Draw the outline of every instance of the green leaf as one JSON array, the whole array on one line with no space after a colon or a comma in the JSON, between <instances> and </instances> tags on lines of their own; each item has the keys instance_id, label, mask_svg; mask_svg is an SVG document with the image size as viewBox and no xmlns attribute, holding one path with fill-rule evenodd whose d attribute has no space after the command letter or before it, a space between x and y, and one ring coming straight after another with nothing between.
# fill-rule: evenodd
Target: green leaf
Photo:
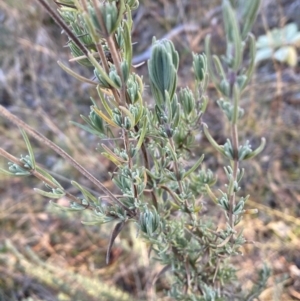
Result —
<instances>
[{"instance_id":1,"label":"green leaf","mask_svg":"<svg viewBox=\"0 0 300 301\"><path fill-rule=\"evenodd\" d=\"M206 137L214 148L219 152L225 156L226 156L224 149L224 147L218 144L215 140L210 134L208 130L208 126L205 124L203 124L203 130Z\"/></svg>"},{"instance_id":2,"label":"green leaf","mask_svg":"<svg viewBox=\"0 0 300 301\"><path fill-rule=\"evenodd\" d=\"M58 61L57 60L58 65L66 72L70 75L82 82L87 83L93 85L97 85L97 82L95 82L78 74L71 69L64 65L62 62Z\"/></svg>"},{"instance_id":3,"label":"green leaf","mask_svg":"<svg viewBox=\"0 0 300 301\"><path fill-rule=\"evenodd\" d=\"M215 68L216 66L216 71L221 75L222 79L226 80L227 78L227 77L225 73L224 69L220 60L218 56L214 55L212 57L214 64Z\"/></svg>"},{"instance_id":4,"label":"green leaf","mask_svg":"<svg viewBox=\"0 0 300 301\"><path fill-rule=\"evenodd\" d=\"M245 76L246 76L246 80L242 86L240 87L241 91L244 89L249 82L251 78L254 71L256 59L256 43L255 38L253 34L250 34L248 35L249 39L250 58L250 62L247 70Z\"/></svg>"},{"instance_id":5,"label":"green leaf","mask_svg":"<svg viewBox=\"0 0 300 301\"><path fill-rule=\"evenodd\" d=\"M75 181L71 181L71 184L80 190L84 197L87 201L91 200L94 204L98 204L98 202L97 198L86 189L80 185L80 184Z\"/></svg>"},{"instance_id":6,"label":"green leaf","mask_svg":"<svg viewBox=\"0 0 300 301\"><path fill-rule=\"evenodd\" d=\"M204 158L204 155L202 155L193 166L192 168L183 175L183 179L190 175L193 172L199 167L202 162Z\"/></svg>"},{"instance_id":7,"label":"green leaf","mask_svg":"<svg viewBox=\"0 0 300 301\"><path fill-rule=\"evenodd\" d=\"M114 82L114 81L110 79L110 78L105 71L94 57L89 52L88 56L93 65L97 71L103 78L108 84L114 88L118 89L118 87Z\"/></svg>"},{"instance_id":8,"label":"green leaf","mask_svg":"<svg viewBox=\"0 0 300 301\"><path fill-rule=\"evenodd\" d=\"M72 121L70 121L70 123L92 134L101 137L99 138L103 138L105 136L103 135L102 135L97 131L92 128L88 127L90 126L83 125L79 123Z\"/></svg>"},{"instance_id":9,"label":"green leaf","mask_svg":"<svg viewBox=\"0 0 300 301\"><path fill-rule=\"evenodd\" d=\"M207 59L207 66L209 73L210 77L212 80L216 88L222 93L222 89L220 86L220 78L215 69L216 69L214 66L214 62L212 58L211 43L211 35L207 35L205 39L205 52Z\"/></svg>"},{"instance_id":10,"label":"green leaf","mask_svg":"<svg viewBox=\"0 0 300 301\"><path fill-rule=\"evenodd\" d=\"M112 111L107 102L104 96L100 86L98 85L96 89L97 89L98 94L104 107L108 114L109 114L110 118L112 118ZM97 107L95 102L94 101L94 106Z\"/></svg>"},{"instance_id":11,"label":"green leaf","mask_svg":"<svg viewBox=\"0 0 300 301\"><path fill-rule=\"evenodd\" d=\"M65 194L64 192L58 193L60 192L47 192L37 188L34 188L34 191L43 196L50 198L58 199L64 196Z\"/></svg>"},{"instance_id":12,"label":"green leaf","mask_svg":"<svg viewBox=\"0 0 300 301\"><path fill-rule=\"evenodd\" d=\"M28 137L25 131L21 128L19 128L20 131L26 144L27 149L28 151L32 166L32 169L35 169L36 167L35 159L34 155L33 150Z\"/></svg>"},{"instance_id":13,"label":"green leaf","mask_svg":"<svg viewBox=\"0 0 300 301\"><path fill-rule=\"evenodd\" d=\"M47 172L41 168L37 165L36 168L37 171L52 182L55 186L63 191L64 189L62 185L53 177Z\"/></svg>"},{"instance_id":14,"label":"green leaf","mask_svg":"<svg viewBox=\"0 0 300 301\"><path fill-rule=\"evenodd\" d=\"M142 145L144 141L145 136L147 131L148 125L148 120L145 116L141 131L139 139L136 146L136 151L138 151Z\"/></svg>"},{"instance_id":15,"label":"green leaf","mask_svg":"<svg viewBox=\"0 0 300 301\"><path fill-rule=\"evenodd\" d=\"M167 40L162 40L154 43L150 59L148 62L148 67L151 87L156 103L160 108L164 107L166 99L165 98L166 94L165 92L166 90L169 94L171 100L174 95L177 83L178 54L174 47L172 42Z\"/></svg>"},{"instance_id":16,"label":"green leaf","mask_svg":"<svg viewBox=\"0 0 300 301\"><path fill-rule=\"evenodd\" d=\"M1 173L5 175L11 176L15 176L15 173L10 172L2 168L0 168L0 173Z\"/></svg>"},{"instance_id":17,"label":"green leaf","mask_svg":"<svg viewBox=\"0 0 300 301\"><path fill-rule=\"evenodd\" d=\"M126 22L124 22L123 33L123 38L125 43L124 44L125 54L125 58L127 62L128 66L131 66L132 60L132 48L131 35L128 23L128 21ZM131 18L131 15L130 16Z\"/></svg>"},{"instance_id":18,"label":"green leaf","mask_svg":"<svg viewBox=\"0 0 300 301\"><path fill-rule=\"evenodd\" d=\"M262 152L264 148L266 143L266 140L263 136L261 139L261 143L259 147L255 150L253 151L244 158L244 160L250 159L253 158L261 152Z\"/></svg>"},{"instance_id":19,"label":"green leaf","mask_svg":"<svg viewBox=\"0 0 300 301\"><path fill-rule=\"evenodd\" d=\"M243 22L242 27L242 39L245 40L254 23L256 19L256 17L260 4L260 0L242 0L240 4L240 7L242 7L242 18Z\"/></svg>"},{"instance_id":20,"label":"green leaf","mask_svg":"<svg viewBox=\"0 0 300 301\"><path fill-rule=\"evenodd\" d=\"M229 1L228 0L224 0L223 3L223 16L227 41L227 47L232 46L233 46L234 51L234 55L230 54L230 62L231 60L230 66L233 70L237 71L240 67L242 60L242 54L243 50L238 21L237 22L237 17Z\"/></svg>"},{"instance_id":21,"label":"green leaf","mask_svg":"<svg viewBox=\"0 0 300 301\"><path fill-rule=\"evenodd\" d=\"M92 108L95 113L97 114L105 121L110 125L113 127L117 127L118 128L119 126L106 116L102 111L97 108L93 106Z\"/></svg>"},{"instance_id":22,"label":"green leaf","mask_svg":"<svg viewBox=\"0 0 300 301\"><path fill-rule=\"evenodd\" d=\"M123 106L119 106L119 108L123 113L123 114L129 118L131 124L131 128L133 128L135 125L135 118L131 112L125 107Z\"/></svg>"}]
</instances>

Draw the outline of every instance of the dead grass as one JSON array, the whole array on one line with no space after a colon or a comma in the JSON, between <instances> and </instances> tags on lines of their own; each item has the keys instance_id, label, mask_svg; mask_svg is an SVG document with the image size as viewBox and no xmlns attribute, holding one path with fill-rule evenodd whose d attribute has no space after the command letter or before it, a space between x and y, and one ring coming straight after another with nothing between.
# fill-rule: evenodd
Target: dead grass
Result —
<instances>
[{"instance_id":1,"label":"dead grass","mask_svg":"<svg viewBox=\"0 0 300 301\"><path fill-rule=\"evenodd\" d=\"M110 227L85 227L80 222L85 216L72 215L54 210L46 200L34 194L31 188L42 185L31 178L10 178L0 175L0 300L77 300L80 293L82 300L105 300L91 293L92 289L105 283L124 291L124 301L130 295L131 300L147 300L153 293L149 288L149 279L159 268L149 263L146 246L136 239L133 224L114 245L111 265L105 266L105 253L110 231ZM267 148L257 159L247 162L247 175L242 187L252 195L247 207L260 209L257 217L245 217L242 224L249 242L243 249L244 256L234 260L240 269L239 276L244 289L253 282L253 270L266 261L274 270L268 287L259 300L300 300L300 255L299 248L300 221L300 144L298 129L300 125L300 105L299 66L293 70L270 61L260 65L243 101L248 117L242 124L241 139L248 139L255 145L263 135L267 140ZM67 62L69 55L64 46L65 40L60 31L33 0L20 1L10 0L0 3L0 103L6 106L13 112L65 149L88 169L109 186L106 174L110 166L95 150L98 140L69 125L68 120L79 120L79 114L88 114L90 88L69 77L56 64L57 59ZM135 15L136 22L134 36L136 54L149 48L153 34L159 39L181 23L195 23L200 25L200 31L182 33L173 39L181 53L180 73L181 77L179 85L191 84L191 61L190 50L198 52L203 51L203 39L206 32L212 30L216 50L222 50L222 27L220 20L219 1L198 1L144 0ZM267 26L280 26L283 16L288 20L292 19L290 6L295 6L300 1L289 1L272 3L265 1L264 12L265 24L259 18L254 32L261 35ZM85 185L90 185L71 168L45 147L34 142L37 161L56 174L62 174L68 179L72 178ZM4 120L0 118L0 139L2 147L17 155L25 152L25 146L17 130ZM211 101L205 120L210 126L219 141L224 141L225 134L218 110L214 102L217 93L210 89ZM206 165L219 172L219 185L223 185L222 158L215 159L215 153L203 139L199 151L207 152ZM166 278L158 282L158 292L168 286ZM88 71L72 64L85 76L93 76ZM146 74L146 67L142 66L138 71ZM63 180L63 184L71 190L67 180ZM66 282L64 288L56 278ZM1 167L7 163L0 159ZM278 18L274 21L274 11Z\"/></svg>"}]
</instances>

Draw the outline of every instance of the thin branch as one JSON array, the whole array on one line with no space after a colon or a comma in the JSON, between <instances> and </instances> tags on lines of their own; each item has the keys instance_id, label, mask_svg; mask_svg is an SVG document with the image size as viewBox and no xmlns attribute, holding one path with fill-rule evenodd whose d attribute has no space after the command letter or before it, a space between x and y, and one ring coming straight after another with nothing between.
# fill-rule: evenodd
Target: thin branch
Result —
<instances>
[{"instance_id":1,"label":"thin branch","mask_svg":"<svg viewBox=\"0 0 300 301\"><path fill-rule=\"evenodd\" d=\"M97 41L96 40L96 44L97 50L98 52L105 70L108 75L109 72L109 67L107 62L106 57L101 44ZM97 19L100 24L101 28L103 28L106 32L106 27L105 27L103 18L100 10L95 0L93 0L93 4L94 6ZM106 34L107 36L107 31Z\"/></svg>"},{"instance_id":2,"label":"thin branch","mask_svg":"<svg viewBox=\"0 0 300 301\"><path fill-rule=\"evenodd\" d=\"M110 196L111 200L115 202L133 216L134 214L130 209L119 201L112 193L109 189L108 189L97 179L82 166L78 162L62 149L57 145L41 134L35 130L16 116L12 114L0 104L0 115L11 121L12 123L22 128L27 131L27 133L37 140L46 145L52 149L58 154L65 159L75 168L83 175L93 183L105 193Z\"/></svg>"},{"instance_id":3,"label":"thin branch","mask_svg":"<svg viewBox=\"0 0 300 301\"><path fill-rule=\"evenodd\" d=\"M146 147L144 142L143 141L141 148L144 160L144 165L150 172L150 167L148 155ZM156 209L158 209L158 201L155 193L152 189L151 193L152 199L153 204ZM136 132L138 132L138 128L136 126ZM152 178L150 178L151 182L153 182Z\"/></svg>"},{"instance_id":4,"label":"thin branch","mask_svg":"<svg viewBox=\"0 0 300 301\"><path fill-rule=\"evenodd\" d=\"M178 197L177 199L176 195L168 186L164 185L159 185L158 187L163 189L168 192L175 202L176 203L180 205L181 205L180 202L179 202L178 201Z\"/></svg>"},{"instance_id":5,"label":"thin branch","mask_svg":"<svg viewBox=\"0 0 300 301\"><path fill-rule=\"evenodd\" d=\"M182 195L184 191L183 189L182 180L178 177L180 177L179 169L179 165L177 160L174 160L173 162L178 185L180 194ZM189 215L192 221L193 220L194 220L193 214L192 213L188 207L188 200L185 198L184 200L185 208ZM170 139L169 137L169 142L172 148L174 153L175 153L175 146L173 137L171 137Z\"/></svg>"},{"instance_id":6,"label":"thin branch","mask_svg":"<svg viewBox=\"0 0 300 301\"><path fill-rule=\"evenodd\" d=\"M44 0L37 0L46 10L48 13L53 19L67 34L70 38L83 53L84 53L87 57L89 52L88 50L81 42L77 37L70 29L62 18L59 16L57 12L53 10L49 4Z\"/></svg>"},{"instance_id":7,"label":"thin branch","mask_svg":"<svg viewBox=\"0 0 300 301\"><path fill-rule=\"evenodd\" d=\"M35 169L28 170L28 169L24 167L24 164L21 160L5 151L4 149L0 148L0 155L7 159L8 161L12 162L17 165L27 170L30 174L34 176L48 185L52 188L53 188L55 189L59 187L56 185L46 177L40 173ZM67 197L77 203L79 203L79 200L73 195L65 191L64 191Z\"/></svg>"},{"instance_id":8,"label":"thin branch","mask_svg":"<svg viewBox=\"0 0 300 301\"><path fill-rule=\"evenodd\" d=\"M239 166L238 149L239 146L238 133L237 125L232 123L231 128L232 142L234 155L233 153L233 177L232 182L233 180L232 186L236 180L237 182L237 174ZM233 211L235 206L235 200L236 194L232 189L231 194L229 197L229 224L232 229L234 228L234 221L235 223Z\"/></svg>"},{"instance_id":9,"label":"thin branch","mask_svg":"<svg viewBox=\"0 0 300 301\"><path fill-rule=\"evenodd\" d=\"M123 74L121 68L120 60L118 51L115 44L113 37L109 35L106 40L111 53L112 58L117 72L120 77L121 81L121 88L120 103L124 106L126 106L126 86L124 81Z\"/></svg>"}]
</instances>

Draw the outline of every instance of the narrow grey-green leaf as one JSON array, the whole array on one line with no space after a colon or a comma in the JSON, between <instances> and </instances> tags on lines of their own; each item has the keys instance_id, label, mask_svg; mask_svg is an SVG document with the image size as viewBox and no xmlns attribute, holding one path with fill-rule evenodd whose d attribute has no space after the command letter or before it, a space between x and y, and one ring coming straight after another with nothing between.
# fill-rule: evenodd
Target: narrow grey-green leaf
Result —
<instances>
[{"instance_id":1,"label":"narrow grey-green leaf","mask_svg":"<svg viewBox=\"0 0 300 301\"><path fill-rule=\"evenodd\" d=\"M26 133L23 129L19 127L19 129L22 135L26 145L31 161L32 165L32 168L35 169L36 167L35 159L32 147L28 137Z\"/></svg>"}]
</instances>

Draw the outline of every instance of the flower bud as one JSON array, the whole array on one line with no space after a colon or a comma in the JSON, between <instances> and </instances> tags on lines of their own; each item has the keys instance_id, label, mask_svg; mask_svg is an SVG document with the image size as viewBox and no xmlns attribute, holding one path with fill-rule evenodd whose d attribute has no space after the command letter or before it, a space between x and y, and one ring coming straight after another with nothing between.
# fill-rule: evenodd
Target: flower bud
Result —
<instances>
[{"instance_id":1,"label":"flower bud","mask_svg":"<svg viewBox=\"0 0 300 301\"><path fill-rule=\"evenodd\" d=\"M151 87L156 103L162 110L165 106L166 98L166 91L168 94L171 101L174 95L177 83L177 70L179 61L178 54L173 45L171 41L167 40L163 40L154 43L150 60L148 61L148 65Z\"/></svg>"},{"instance_id":2,"label":"flower bud","mask_svg":"<svg viewBox=\"0 0 300 301\"><path fill-rule=\"evenodd\" d=\"M194 96L192 92L189 88L183 88L185 89L181 89L179 93L179 101L181 104L183 108L186 117L187 116L195 109L195 101Z\"/></svg>"},{"instance_id":3,"label":"flower bud","mask_svg":"<svg viewBox=\"0 0 300 301\"><path fill-rule=\"evenodd\" d=\"M100 10L105 28L101 28L100 20L98 20L97 14L95 10L95 8L91 7L89 8L89 12L91 16L93 24L98 30L104 34L106 33L111 34L115 32L120 22L121 18L120 19L120 14L123 14L123 9L125 8L120 7L119 9L116 4L116 1L113 1L109 2L101 3L98 7L99 11ZM123 1L120 2L123 3Z\"/></svg>"},{"instance_id":4,"label":"flower bud","mask_svg":"<svg viewBox=\"0 0 300 301\"><path fill-rule=\"evenodd\" d=\"M193 52L193 67L195 75L197 80L202 81L205 79L205 75L207 74L207 59L205 54L194 54Z\"/></svg>"},{"instance_id":5,"label":"flower bud","mask_svg":"<svg viewBox=\"0 0 300 301\"><path fill-rule=\"evenodd\" d=\"M91 111L89 115L89 118L94 128L95 129L101 133L104 133L104 124L103 120L97 113L92 110Z\"/></svg>"},{"instance_id":6,"label":"flower bud","mask_svg":"<svg viewBox=\"0 0 300 301\"><path fill-rule=\"evenodd\" d=\"M112 70L109 72L109 76L112 81L116 84L118 88L121 88L122 84L122 82L120 76L118 75L116 70Z\"/></svg>"},{"instance_id":7,"label":"flower bud","mask_svg":"<svg viewBox=\"0 0 300 301\"><path fill-rule=\"evenodd\" d=\"M123 79L125 83L127 82L129 75L129 70L130 72L128 65L129 64L125 61L124 60L121 64L121 68Z\"/></svg>"},{"instance_id":8,"label":"flower bud","mask_svg":"<svg viewBox=\"0 0 300 301\"><path fill-rule=\"evenodd\" d=\"M103 88L107 88L110 89L111 87L111 86L103 77L98 71L95 67L94 72L94 74L98 81L99 81L99 85Z\"/></svg>"},{"instance_id":9,"label":"flower bud","mask_svg":"<svg viewBox=\"0 0 300 301\"><path fill-rule=\"evenodd\" d=\"M121 127L122 127L122 116L120 111L118 110L120 109L115 108L116 109L113 109L112 113L113 113L112 115L112 119L114 123Z\"/></svg>"},{"instance_id":10,"label":"flower bud","mask_svg":"<svg viewBox=\"0 0 300 301\"><path fill-rule=\"evenodd\" d=\"M138 84L133 80L130 77L127 84L127 91L130 98L131 103L133 103L133 104L138 100L139 96L138 92L139 92L138 88L139 88Z\"/></svg>"},{"instance_id":11,"label":"flower bud","mask_svg":"<svg viewBox=\"0 0 300 301\"><path fill-rule=\"evenodd\" d=\"M140 218L140 227L143 232L149 235L151 235L158 229L160 222L160 218L155 209L151 210L150 211L147 207L145 211L146 212L141 213Z\"/></svg>"}]
</instances>

